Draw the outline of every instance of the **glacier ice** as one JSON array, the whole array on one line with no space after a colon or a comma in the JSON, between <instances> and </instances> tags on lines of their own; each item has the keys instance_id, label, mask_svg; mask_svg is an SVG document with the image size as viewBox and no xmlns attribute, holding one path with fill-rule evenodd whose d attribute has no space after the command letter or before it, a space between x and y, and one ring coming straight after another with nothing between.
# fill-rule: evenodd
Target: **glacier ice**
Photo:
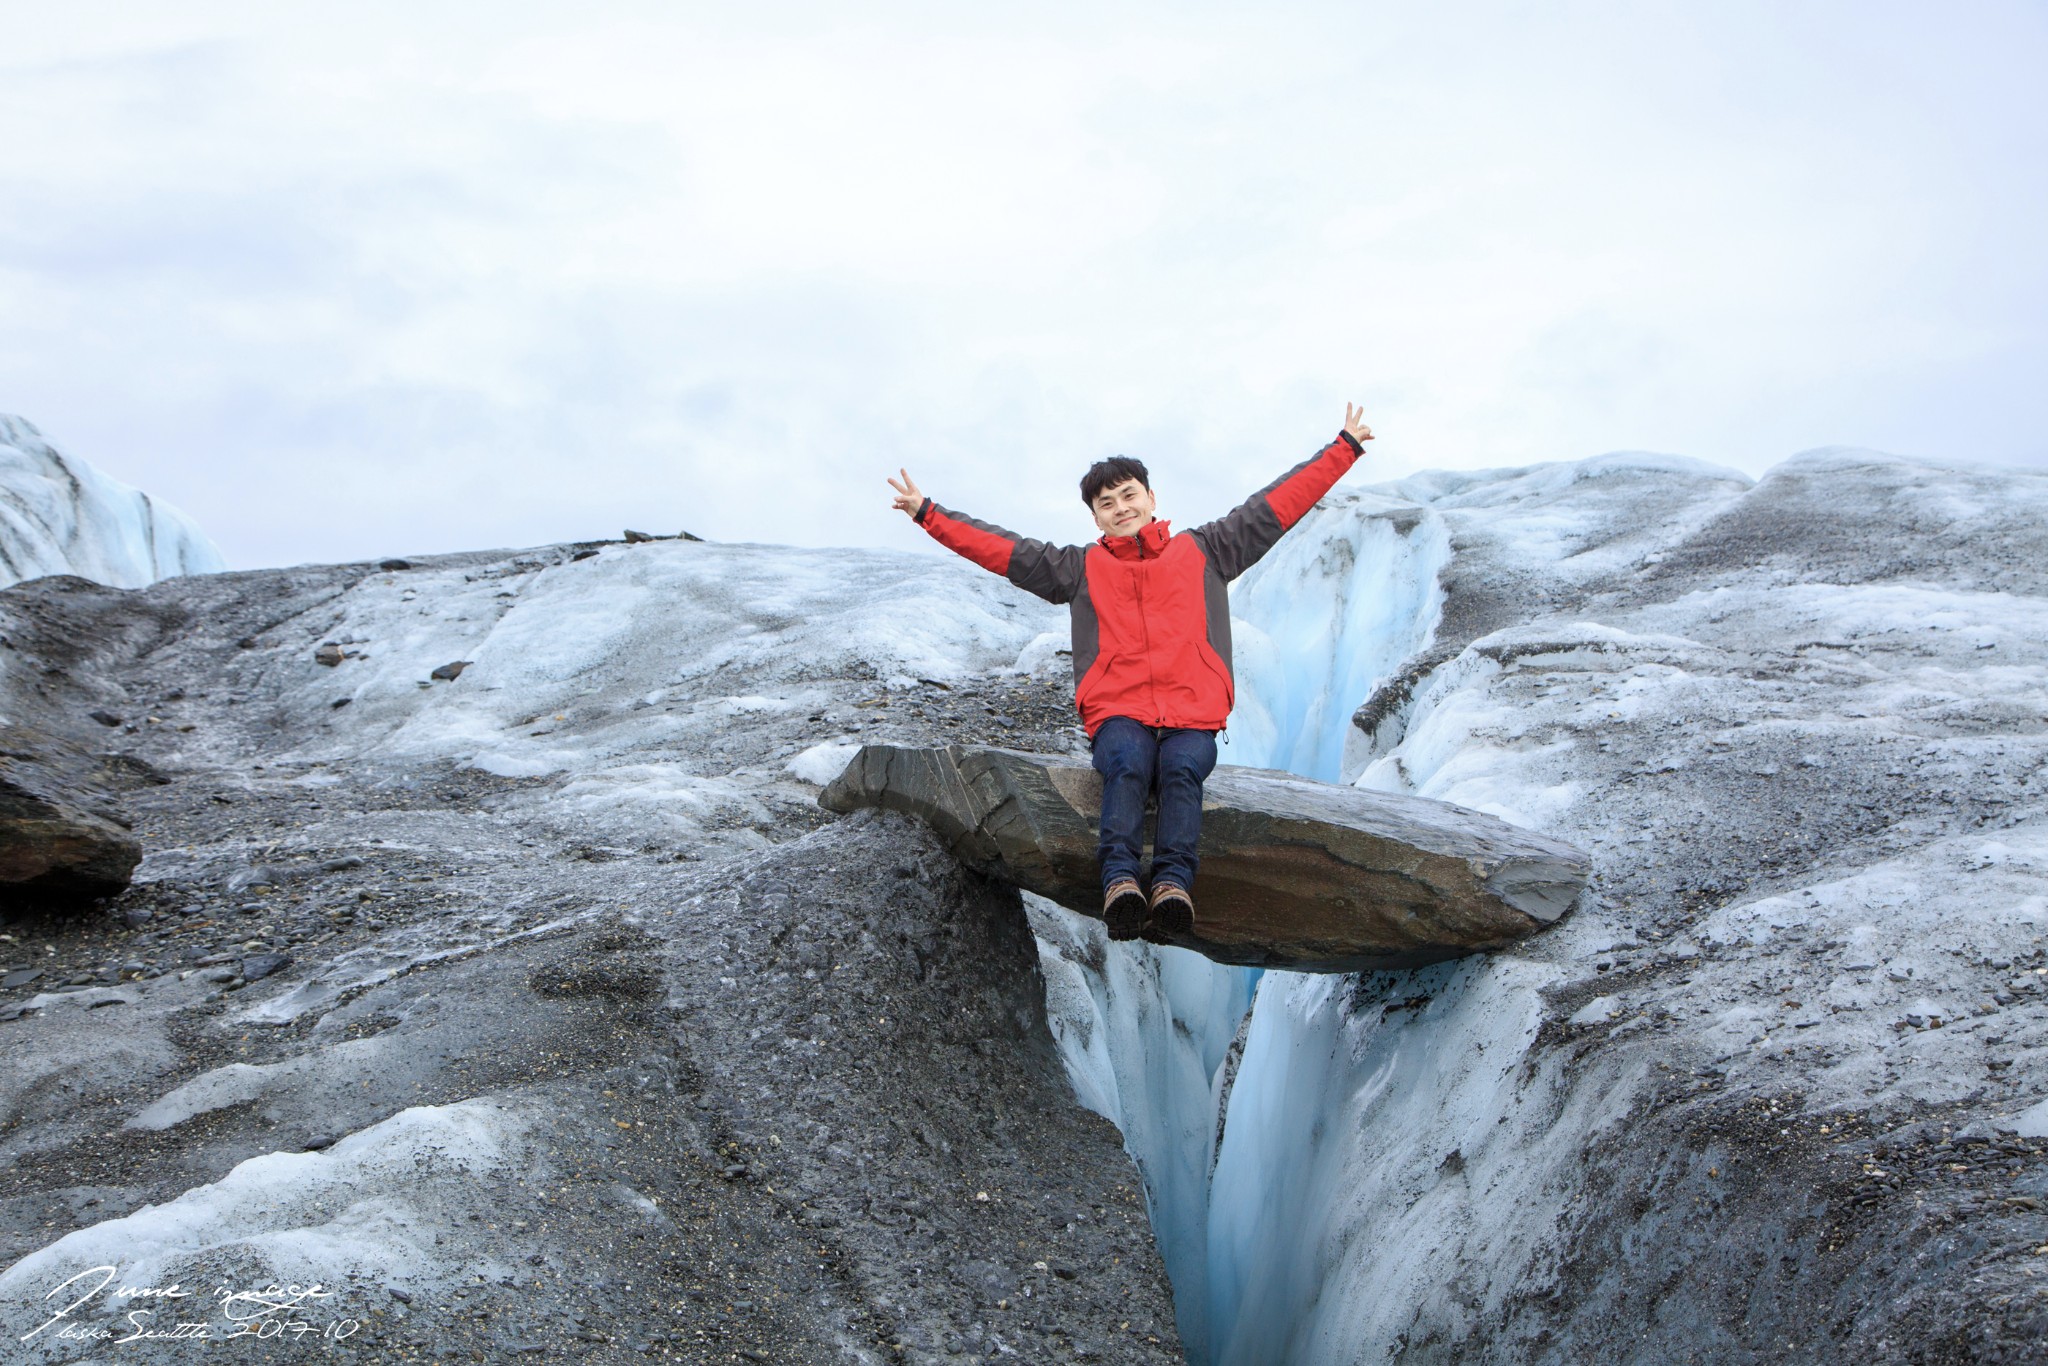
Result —
<instances>
[{"instance_id":1,"label":"glacier ice","mask_svg":"<svg viewBox=\"0 0 2048 1366\"><path fill-rule=\"evenodd\" d=\"M474 1099L443 1106L412 1106L341 1139L323 1152L273 1152L245 1159L218 1180L131 1214L82 1227L0 1271L0 1301L26 1310L38 1307L35 1291L75 1274L74 1297L102 1284L102 1278L73 1269L120 1268L120 1286L181 1286L195 1294L189 1307L165 1300L161 1314L143 1311L108 1290L72 1317L94 1329L127 1336L152 1327L168 1333L173 1321L202 1320L219 1304L215 1285L252 1295L268 1284L323 1284L326 1295L361 1284L401 1287L415 1294L454 1286L479 1275L504 1275L514 1270L457 1212L488 1208L506 1167L523 1164L533 1119L508 1100ZM55 1328L31 1339L27 1361L75 1361L77 1344L60 1339ZM42 1300L44 1315L56 1314L60 1300ZM436 1228L459 1231L446 1241Z\"/></svg>"},{"instance_id":2,"label":"glacier ice","mask_svg":"<svg viewBox=\"0 0 2048 1366\"><path fill-rule=\"evenodd\" d=\"M1219 762L1280 769L1325 781L1339 781L1349 717L1379 679L1428 642L1443 604L1439 577L1451 554L1444 522L1405 501L1367 493L1315 510L1232 588L1234 664L1238 692L1229 730L1219 745Z\"/></svg>"},{"instance_id":3,"label":"glacier ice","mask_svg":"<svg viewBox=\"0 0 2048 1366\"><path fill-rule=\"evenodd\" d=\"M2048 479L1970 473L1846 451L1790 460L1756 484L1724 469L1633 455L1534 469L1420 476L1330 499L1236 589L1240 704L1225 747L1231 761L1296 769L1455 801L1539 825L1595 851L1600 894L1513 954L1353 980L1231 970L1173 950L1107 943L1099 924L1030 904L1048 988L1046 1009L1077 1097L1122 1127L1179 1293L1177 1312L1192 1361L1347 1364L1411 1354L1476 1360L1676 1360L1725 1330L1699 1305L1739 1279L1682 1285L1715 1251L1671 1250L1592 1178L1715 1196L1705 1184L1724 1154L1664 1141L1674 1085L1816 1124L1957 1111L2041 1133L2048 1061ZM950 558L659 542L572 562L565 553L446 558L405 573L355 577L293 622L300 648L249 653L264 693L298 721L285 758L318 771L388 752L504 775L547 775L551 821L590 842L690 843L694 849L766 838L777 802L809 808L805 771L877 727L831 678L874 680L874 693L906 698L921 680L1039 672L1058 660L1060 613ZM472 926L431 943L388 943L274 1000L281 1023L307 1006L477 940ZM426 809L374 825L393 846L502 863L531 855ZM203 727L160 738L167 763L231 774L245 757ZM1692 1315L1602 1311L1644 1288L1639 1269L1662 1256ZM292 1083L285 1074L224 1073L180 1103L198 1104ZM1605 1320L1629 1335L1624 1352L1542 1344L1535 1334L1570 1327L1579 1347ZM1604 1266L1584 1250L1598 1235L1638 1240ZM324 668L311 657L323 638L346 646L346 663ZM433 682L434 667L474 660L458 681ZM1885 1236L1912 1248L1909 1209ZM1757 1352L1727 1337L1698 1354ZM1372 695L1370 734L1351 722Z\"/></svg>"},{"instance_id":4,"label":"glacier ice","mask_svg":"<svg viewBox=\"0 0 2048 1366\"><path fill-rule=\"evenodd\" d=\"M887 696L908 702L941 685L1004 672L1064 614L964 561L935 555L664 541L605 550L583 560L555 550L488 556L451 556L360 577L291 623L306 645L260 664L281 704L310 719L292 732L278 763L345 767L392 755L555 785L555 813L602 846L761 844L779 812L815 809L816 786L835 774L883 714L845 705L845 678L870 679ZM218 741L203 730L169 732L167 763L220 764ZM704 751L743 753L745 736L770 746L757 761L705 760ZM453 658L471 661L455 681L434 681L432 671ZM329 668L314 657L321 641L341 646L344 662ZM455 832L420 827L419 838L465 843ZM801 745L781 738L805 730Z\"/></svg>"},{"instance_id":5,"label":"glacier ice","mask_svg":"<svg viewBox=\"0 0 2048 1366\"><path fill-rule=\"evenodd\" d=\"M0 586L45 575L72 574L116 587L137 588L173 575L216 572L227 567L219 550L184 514L155 498L109 477L85 462L56 452L29 421L0 413Z\"/></svg>"},{"instance_id":6,"label":"glacier ice","mask_svg":"<svg viewBox=\"0 0 2048 1366\"><path fill-rule=\"evenodd\" d=\"M1048 1016L1077 1098L1118 1125L1143 1174L1150 1218L1175 1288L1175 1312L1185 1346L1202 1340L1208 1307L1207 1268L1199 1253L1206 1241L1207 1195L1215 1146L1219 1092L1259 971L1227 966L1185 950L1109 943L1100 922L1068 912L1050 901L1026 894L1046 982Z\"/></svg>"},{"instance_id":7,"label":"glacier ice","mask_svg":"<svg viewBox=\"0 0 2048 1366\"><path fill-rule=\"evenodd\" d=\"M1647 1094L1673 1075L1777 1112L1904 1122L1933 1108L1971 1106L2028 1135L2044 1131L2037 1090L1982 1061L1984 1044L2048 1048L2028 971L2048 946L2048 818L2038 781L2048 703L2048 600L2037 575L2048 479L1833 449L1787 460L1760 481L1691 460L1629 453L1528 469L1425 474L1330 499L1234 591L1240 688L1227 759L1439 798L1547 829L1593 850L1603 886L1570 921L1514 953L1357 980L1202 971L1171 950L1098 944L1037 909L1055 1031L1083 1101L1120 1122L1146 1181L1190 1360L1202 1366L1304 1366L1381 1360L1424 1343L1494 1359L1574 1359L1527 1306L1580 1314L1580 1346L1603 1332L1599 1295L1627 1297L1630 1258L1580 1272L1573 1297L1547 1301L1569 1259L1590 1257L1601 1206L1586 1195L1588 1153L1627 1151ZM1679 1315L1627 1350L1665 1360L1713 1320ZM1705 1180L1713 1149L1697 1157L1657 1151L1672 1181ZM1547 1030L1605 1038L1590 1054L1537 1045ZM1405 667L1404 683L1374 700L1370 734L1351 725L1354 709ZM1713 1255L1673 1249L1677 1277Z\"/></svg>"},{"instance_id":8,"label":"glacier ice","mask_svg":"<svg viewBox=\"0 0 2048 1366\"><path fill-rule=\"evenodd\" d=\"M785 766L788 771L805 782L821 787L827 786L842 773L860 749L860 745L828 741L805 749L790 759Z\"/></svg>"}]
</instances>

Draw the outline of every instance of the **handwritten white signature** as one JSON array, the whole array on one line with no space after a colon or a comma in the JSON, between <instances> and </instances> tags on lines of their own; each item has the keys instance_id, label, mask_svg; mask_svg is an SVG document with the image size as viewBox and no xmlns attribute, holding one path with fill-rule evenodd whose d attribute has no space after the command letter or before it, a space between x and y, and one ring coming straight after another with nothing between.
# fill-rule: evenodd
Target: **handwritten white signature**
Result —
<instances>
[{"instance_id":1,"label":"handwritten white signature","mask_svg":"<svg viewBox=\"0 0 2048 1366\"><path fill-rule=\"evenodd\" d=\"M75 1340L101 1340L116 1344L144 1340L186 1339L223 1341L243 1336L266 1338L314 1333L339 1341L360 1329L360 1321L341 1317L319 1327L299 1317L303 1310L338 1293L318 1283L306 1286L269 1284L258 1290L235 1290L217 1285L204 1299L216 1300L232 1331L216 1334L209 1321L180 1319L169 1327L156 1326L157 1308L129 1308L124 1316L132 1332L117 1337L115 1328L72 1320L78 1310L98 1299L119 1274L116 1266L104 1265L78 1272L45 1293L44 1300L57 1295L83 1278L99 1276L99 1281L20 1338L24 1343L57 1325L52 1337ZM172 1313L187 1312L177 1301L200 1298L199 1292L175 1283L163 1287L122 1285L105 1297L111 1302L135 1301L156 1306L169 1306Z\"/></svg>"}]
</instances>

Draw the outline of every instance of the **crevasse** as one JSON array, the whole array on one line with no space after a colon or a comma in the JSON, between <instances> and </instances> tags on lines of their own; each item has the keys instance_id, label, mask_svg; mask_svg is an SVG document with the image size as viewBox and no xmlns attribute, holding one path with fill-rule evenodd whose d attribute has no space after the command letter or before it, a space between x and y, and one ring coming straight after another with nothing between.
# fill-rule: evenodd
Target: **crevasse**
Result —
<instances>
[{"instance_id":1,"label":"crevasse","mask_svg":"<svg viewBox=\"0 0 2048 1366\"><path fill-rule=\"evenodd\" d=\"M1048 1012L1079 1099L1117 1124L1143 1175L1154 1230L1174 1286L1179 1331L1192 1364L1279 1363L1293 1325L1269 1321L1313 1302L1320 1288L1314 1267L1275 1236L1291 1220L1309 1219L1325 1193L1313 1189L1313 1148L1323 1140L1312 1089L1300 1085L1300 1049L1331 1051L1313 1025L1335 980L1227 967L1182 950L1102 943L1093 928L1051 929L1061 911L1035 903L1048 989ZM1377 682L1429 642L1443 603L1437 577L1451 554L1446 530L1435 514L1371 494L1320 506L1232 589L1237 703L1221 748L1221 762L1287 770L1328 781L1339 780L1349 719Z\"/></svg>"}]
</instances>

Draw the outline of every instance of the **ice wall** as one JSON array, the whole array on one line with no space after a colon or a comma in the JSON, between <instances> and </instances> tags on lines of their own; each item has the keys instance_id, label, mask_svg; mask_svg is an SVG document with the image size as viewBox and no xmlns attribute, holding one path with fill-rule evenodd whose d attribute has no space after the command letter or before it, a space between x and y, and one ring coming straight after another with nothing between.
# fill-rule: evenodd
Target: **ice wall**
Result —
<instances>
[{"instance_id":1,"label":"ice wall","mask_svg":"<svg viewBox=\"0 0 2048 1366\"><path fill-rule=\"evenodd\" d=\"M1108 944L1099 922L1072 914L1050 902L1025 894L1047 985L1048 1016L1079 1100L1117 1124L1143 1173L1151 1222L1174 1284L1177 1324L1190 1353L1205 1339L1210 1292L1206 1259L1207 1197L1221 1095L1259 973L1254 970L1226 967L1185 951L1138 944Z\"/></svg>"},{"instance_id":2,"label":"ice wall","mask_svg":"<svg viewBox=\"0 0 2048 1366\"><path fill-rule=\"evenodd\" d=\"M1048 984L1048 1013L1082 1102L1117 1122L1143 1174L1156 1235L1175 1287L1178 1327L1192 1363L1213 1361L1210 1343L1231 1332L1245 1297L1238 1283L1261 1235L1226 1217L1219 1225L1210 1201L1224 1114L1285 1147L1285 1115L1238 1120L1233 1084L1242 1085L1246 1019L1255 991L1264 997L1290 976L1222 966L1183 950L1106 942L1098 925L1041 901L1031 907ZM1232 589L1237 701L1220 760L1336 780L1351 714L1381 679L1427 642L1442 604L1438 573L1449 557L1449 539L1439 518L1403 500L1369 493L1338 496L1319 507Z\"/></svg>"},{"instance_id":3,"label":"ice wall","mask_svg":"<svg viewBox=\"0 0 2048 1366\"><path fill-rule=\"evenodd\" d=\"M1220 762L1282 769L1326 781L1338 782L1350 717L1378 680L1427 643L1443 605L1438 576L1451 554L1443 521L1406 502L1360 493L1314 511L1232 589L1234 664L1238 693L1229 731L1220 746Z\"/></svg>"},{"instance_id":4,"label":"ice wall","mask_svg":"<svg viewBox=\"0 0 2048 1366\"><path fill-rule=\"evenodd\" d=\"M1354 1362L1366 1344L1402 1344L1446 1323L1467 1331L1499 1307L1500 1290L1484 1268L1539 1262L1529 1192L1569 1184L1582 1140L1620 1115L1585 1113L1560 1124L1560 1105L1600 1106L1568 1094L1548 1071L1517 1075L1541 1019L1540 992L1560 977L1538 954L1354 979L1269 973L1258 983L1231 1086L1216 1088L1216 1137L1202 1230L1204 1304L1189 1355L1207 1366L1302 1366ZM1620 454L1569 464L1420 478L1362 495L1350 509L1328 508L1244 593L1237 608L1257 623L1247 634L1274 648L1256 652L1242 711L1273 722L1241 727L1242 763L1263 763L1341 782L1354 712L1377 681L1429 646L1442 613L1452 518L1487 529L1464 548L1488 577L1540 602L1544 577L1597 581L1682 536L1749 486L1740 474L1669 457ZM1525 725L1456 685L1460 671L1499 665L1460 659L1432 688L1455 696L1390 756L1382 746L1364 784L1409 792L1411 779L1438 780L1426 792L1540 828L1564 797L1502 753L1529 748ZM1474 743L1475 734L1504 736L1504 746Z\"/></svg>"},{"instance_id":5,"label":"ice wall","mask_svg":"<svg viewBox=\"0 0 2048 1366\"><path fill-rule=\"evenodd\" d=\"M221 571L227 566L219 550L189 519L172 507L54 450L29 421L0 413L0 586L47 575L72 574L117 587L136 588L173 575Z\"/></svg>"},{"instance_id":6,"label":"ice wall","mask_svg":"<svg viewBox=\"0 0 2048 1366\"><path fill-rule=\"evenodd\" d=\"M1397 1343L1417 1320L1473 1324L1500 1305L1483 1268L1527 1263L1546 1222L1532 1217L1522 1193L1550 1172L1565 1173L1581 1152L1575 1139L1606 1122L1599 1114L1559 1122L1556 1078L1517 1076L1541 1019L1538 990L1553 976L1542 965L1507 959L1502 964L1465 962L1362 979L1269 973L1259 986L1212 1184L1207 1233L1210 1290L1208 1362L1272 1365L1355 1361L1373 1344Z\"/></svg>"}]
</instances>

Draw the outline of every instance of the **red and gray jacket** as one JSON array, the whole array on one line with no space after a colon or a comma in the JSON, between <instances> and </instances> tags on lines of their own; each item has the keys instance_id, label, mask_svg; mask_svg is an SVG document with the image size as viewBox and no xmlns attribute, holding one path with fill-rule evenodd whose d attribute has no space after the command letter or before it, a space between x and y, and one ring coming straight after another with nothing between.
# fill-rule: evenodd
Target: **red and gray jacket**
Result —
<instances>
[{"instance_id":1,"label":"red and gray jacket","mask_svg":"<svg viewBox=\"0 0 2048 1366\"><path fill-rule=\"evenodd\" d=\"M1362 449L1347 432L1218 520L1175 535L1166 521L1153 521L1134 536L1105 536L1088 546L1056 547L950 511L927 498L914 517L941 544L1047 601L1071 604L1076 704L1089 737L1111 716L1124 716L1150 726L1220 730L1226 723L1234 700L1227 584L1260 559L1353 465Z\"/></svg>"}]
</instances>

